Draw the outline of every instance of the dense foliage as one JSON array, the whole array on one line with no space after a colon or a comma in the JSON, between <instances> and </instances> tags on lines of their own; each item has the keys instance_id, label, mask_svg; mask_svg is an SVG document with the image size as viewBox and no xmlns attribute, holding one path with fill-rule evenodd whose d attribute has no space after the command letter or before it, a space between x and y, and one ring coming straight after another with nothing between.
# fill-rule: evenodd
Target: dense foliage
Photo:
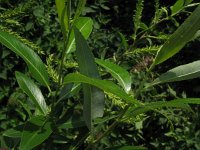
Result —
<instances>
[{"instance_id":1,"label":"dense foliage","mask_svg":"<svg viewBox=\"0 0 200 150\"><path fill-rule=\"evenodd\" d=\"M174 2L167 1L127 0L95 0L81 1L61 0L51 1L45 0L29 1L25 0L21 1L0 0L0 47L0 147L11 149L107 149L161 149L200 149L199 106L187 104L200 104L199 95L199 53L199 31L200 27L198 23L200 19L198 15L200 7L198 1L192 0L178 0ZM122 148L119 146L128 146ZM184 23L185 19L188 24Z\"/></svg>"}]
</instances>

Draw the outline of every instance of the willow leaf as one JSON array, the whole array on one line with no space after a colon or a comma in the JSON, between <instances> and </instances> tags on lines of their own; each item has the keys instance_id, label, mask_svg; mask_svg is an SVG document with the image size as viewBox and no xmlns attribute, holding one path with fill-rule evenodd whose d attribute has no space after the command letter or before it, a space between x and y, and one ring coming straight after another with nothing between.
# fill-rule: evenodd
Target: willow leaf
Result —
<instances>
[{"instance_id":1,"label":"willow leaf","mask_svg":"<svg viewBox=\"0 0 200 150\"><path fill-rule=\"evenodd\" d=\"M74 17L74 21L78 20L76 19L78 18L80 18L78 17L82 14L81 13L83 10L86 3L86 0L79 0L78 5L76 9L76 11Z\"/></svg>"},{"instance_id":2,"label":"willow leaf","mask_svg":"<svg viewBox=\"0 0 200 150\"><path fill-rule=\"evenodd\" d=\"M0 42L8 48L14 52L22 58L26 63L27 64L32 75L38 82L45 86L49 88L50 91L49 85L49 81L48 74L46 70L45 66L40 58L35 52L20 41L18 39L11 35L7 33L0 30Z\"/></svg>"},{"instance_id":3,"label":"willow leaf","mask_svg":"<svg viewBox=\"0 0 200 150\"><path fill-rule=\"evenodd\" d=\"M44 98L40 90L34 82L25 75L19 72L14 73L16 74L16 78L19 85L22 90L28 95L35 105L38 110L44 115L47 115L48 111L48 107L47 106Z\"/></svg>"},{"instance_id":4,"label":"willow leaf","mask_svg":"<svg viewBox=\"0 0 200 150\"><path fill-rule=\"evenodd\" d=\"M135 116L136 116L142 113L146 113L146 112L150 111L164 107L168 107L183 108L188 108L187 105L188 104L200 104L200 98L187 98L185 99L178 99L170 101L167 101L163 102L165 101L152 102L143 106L140 106L132 110L131 113L129 112L132 117Z\"/></svg>"},{"instance_id":5,"label":"willow leaf","mask_svg":"<svg viewBox=\"0 0 200 150\"><path fill-rule=\"evenodd\" d=\"M187 64L179 66L170 70L163 74L159 77L153 81L151 85L154 85L162 83L178 81L186 80L195 78L200 77L200 60L198 61L197 61Z\"/></svg>"},{"instance_id":6,"label":"willow leaf","mask_svg":"<svg viewBox=\"0 0 200 150\"><path fill-rule=\"evenodd\" d=\"M174 55L178 52L184 47L186 43L193 39L193 38L196 33L200 28L200 8L200 4L195 10L185 21L172 35L166 43L162 46L158 52L154 62L151 68L156 65L161 63L165 61Z\"/></svg>"},{"instance_id":7,"label":"willow leaf","mask_svg":"<svg viewBox=\"0 0 200 150\"><path fill-rule=\"evenodd\" d=\"M112 74L113 77L117 79L117 80L127 93L130 91L131 87L131 78L128 72L123 68L115 64L108 61L101 60L99 59L94 60L96 61L96 63L105 68L108 72Z\"/></svg>"},{"instance_id":8,"label":"willow leaf","mask_svg":"<svg viewBox=\"0 0 200 150\"><path fill-rule=\"evenodd\" d=\"M25 124L21 138L20 146L19 149L21 150L25 150L32 149L43 142L49 137L53 130L52 129L52 123L49 121L43 116L36 116L32 118Z\"/></svg>"},{"instance_id":9,"label":"willow leaf","mask_svg":"<svg viewBox=\"0 0 200 150\"><path fill-rule=\"evenodd\" d=\"M57 10L59 21L62 27L63 28L65 29L61 29L67 31L68 31L69 27L68 22L69 22L68 18L69 20L66 9L65 0L55 0ZM65 33L64 31L62 32Z\"/></svg>"},{"instance_id":10,"label":"willow leaf","mask_svg":"<svg viewBox=\"0 0 200 150\"><path fill-rule=\"evenodd\" d=\"M92 85L97 87L105 91L106 92L111 93L126 101L128 103L137 104L135 105L140 105L140 103L131 96L125 92L118 86L112 82L110 81L97 79L88 77L84 75L77 73L72 73L65 76L64 80L64 84L75 82L73 83L84 83Z\"/></svg>"},{"instance_id":11,"label":"willow leaf","mask_svg":"<svg viewBox=\"0 0 200 150\"><path fill-rule=\"evenodd\" d=\"M93 86L87 84L83 84L84 100L83 112L84 118L89 129L91 130L92 128L92 119L103 116L104 106L104 95L103 91ZM97 67L95 63L94 57L86 41L82 35L77 28L74 28L75 37L76 41L76 54L78 62L80 72L85 75L89 77L100 79L100 75L99 75Z\"/></svg>"},{"instance_id":12,"label":"willow leaf","mask_svg":"<svg viewBox=\"0 0 200 150\"><path fill-rule=\"evenodd\" d=\"M86 39L87 39L92 31L93 27L93 22L91 18L87 17L79 17L75 22L74 24L77 29L78 27L78 29L84 37ZM74 32L72 29L72 31L69 38L69 42L67 48L67 53L71 53L71 52L75 51L76 48L75 43L75 39Z\"/></svg>"}]
</instances>

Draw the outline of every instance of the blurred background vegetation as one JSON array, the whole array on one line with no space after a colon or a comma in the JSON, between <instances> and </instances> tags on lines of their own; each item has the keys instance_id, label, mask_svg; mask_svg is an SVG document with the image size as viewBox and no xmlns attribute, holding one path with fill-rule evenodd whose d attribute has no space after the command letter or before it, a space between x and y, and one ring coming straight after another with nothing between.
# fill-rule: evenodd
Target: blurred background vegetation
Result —
<instances>
[{"instance_id":1,"label":"blurred background vegetation","mask_svg":"<svg viewBox=\"0 0 200 150\"><path fill-rule=\"evenodd\" d=\"M194 61L200 58L200 37L186 45L184 49L172 58L156 68L149 78L145 78L146 70L152 58L158 48L156 47L162 44L178 27L187 17L193 11L195 7L188 8L172 18L161 23L149 33L161 38L146 37L135 45L133 40L134 28L133 17L136 10L136 0L88 0L82 15L92 17L94 24L94 28L88 42L96 58L109 59L125 68L131 73L133 81L132 89L137 89L141 81L150 82L152 77L164 72L176 66ZM105 146L127 144L142 145L151 149L164 149L169 150L173 149L188 150L196 150L200 149L200 106L192 106L194 114L178 110L163 109L158 113L152 112L140 117L136 120L130 120L128 124L121 122L111 135L103 139L98 146L100 148ZM47 62L48 68L53 67L57 67L58 63L58 52L62 50L62 37L55 8L54 1L44 0L0 0L0 29L8 31L18 37L42 56L48 56ZM4 141L1 133L5 130L22 123L27 120L27 113L23 105L25 95L20 93L14 75L14 70L24 71L25 65L23 61L17 56L1 45L0 46L0 136L1 146ZM142 101L170 100L179 97L200 97L200 78L192 80L184 81L154 88L142 92L139 96ZM143 14L141 19L145 25L149 26L152 19L155 13L155 2L145 0ZM171 13L170 8L176 1L160 0L159 7L164 9L169 14ZM66 73L76 69L75 57L70 56L66 64ZM137 48L144 48L151 47L152 51L147 53L139 51L137 52ZM68 142L73 141L74 131L70 131L71 134L66 133ZM72 5L76 7L76 0L74 0ZM116 110L118 104L113 103ZM107 78L107 73L102 76ZM50 55L55 52L57 55ZM198 2L198 0L192 2Z\"/></svg>"}]
</instances>

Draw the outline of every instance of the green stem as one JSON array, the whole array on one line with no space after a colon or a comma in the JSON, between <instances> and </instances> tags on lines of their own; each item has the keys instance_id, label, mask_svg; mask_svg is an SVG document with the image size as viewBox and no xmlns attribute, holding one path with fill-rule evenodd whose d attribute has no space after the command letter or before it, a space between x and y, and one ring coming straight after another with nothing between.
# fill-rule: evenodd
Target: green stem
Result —
<instances>
[{"instance_id":1,"label":"green stem","mask_svg":"<svg viewBox=\"0 0 200 150\"><path fill-rule=\"evenodd\" d=\"M80 139L79 142L70 150L77 150L81 144L83 144L84 141L88 138L89 134L90 133L87 134Z\"/></svg>"},{"instance_id":2,"label":"green stem","mask_svg":"<svg viewBox=\"0 0 200 150\"><path fill-rule=\"evenodd\" d=\"M132 104L130 104L126 106L122 111L119 116L116 120L116 121L113 122L104 133L100 136L94 141L88 145L88 147L84 150L88 150L91 149L93 145L97 143L111 132L112 132L112 130L118 125L118 121L119 123L120 121L123 117L124 115L127 111L131 105Z\"/></svg>"},{"instance_id":3,"label":"green stem","mask_svg":"<svg viewBox=\"0 0 200 150\"><path fill-rule=\"evenodd\" d=\"M68 32L65 31L67 30L63 30L66 32L63 32L64 44L64 48L61 55L61 60L60 62L58 74L59 74L57 87L56 90L55 94L53 98L51 109L52 109L52 114L54 115L56 98L58 95L58 93L62 85L62 72L65 60L66 60L66 56L67 46L69 42L69 38L71 33L72 27L70 25L70 21L71 13L70 15L71 7L71 0L69 0L68 7L68 13L67 11L68 19ZM67 33L67 37L66 36ZM62 28L62 25L61 26Z\"/></svg>"}]
</instances>

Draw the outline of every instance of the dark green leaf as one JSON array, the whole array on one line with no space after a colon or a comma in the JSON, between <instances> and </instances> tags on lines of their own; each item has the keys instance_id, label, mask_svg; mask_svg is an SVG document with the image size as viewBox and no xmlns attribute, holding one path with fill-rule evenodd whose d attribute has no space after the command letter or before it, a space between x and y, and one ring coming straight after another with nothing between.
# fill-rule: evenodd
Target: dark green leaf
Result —
<instances>
[{"instance_id":1,"label":"dark green leaf","mask_svg":"<svg viewBox=\"0 0 200 150\"><path fill-rule=\"evenodd\" d=\"M193 39L193 38L196 33L200 28L200 8L200 4L195 10L186 20L175 32L166 43L162 46L158 52L154 62L151 68L158 64L159 64L165 61L174 55L178 52L184 47L186 43Z\"/></svg>"},{"instance_id":2,"label":"dark green leaf","mask_svg":"<svg viewBox=\"0 0 200 150\"><path fill-rule=\"evenodd\" d=\"M186 80L195 78L200 77L200 60L198 61L197 61L184 65L179 66L170 70L163 74L150 84L153 85L154 85L162 83L178 81Z\"/></svg>"},{"instance_id":3,"label":"dark green leaf","mask_svg":"<svg viewBox=\"0 0 200 150\"><path fill-rule=\"evenodd\" d=\"M119 35L121 39L121 44L122 42L123 47L125 50L126 52L128 49L128 44L126 39L124 35L120 32L118 32Z\"/></svg>"},{"instance_id":4,"label":"dark green leaf","mask_svg":"<svg viewBox=\"0 0 200 150\"><path fill-rule=\"evenodd\" d=\"M93 86L87 84L83 84L84 100L83 112L84 118L89 129L91 130L92 126L92 119L103 116L104 106L104 95L103 91ZM78 62L80 72L86 76L100 79L100 78L97 67L95 63L94 57L86 41L82 35L76 27L74 30L76 42L76 54Z\"/></svg>"},{"instance_id":5,"label":"dark green leaf","mask_svg":"<svg viewBox=\"0 0 200 150\"><path fill-rule=\"evenodd\" d=\"M31 119L31 120L26 123L22 134L20 145L20 150L28 150L33 148L40 144L49 137L52 132L52 123L46 119L42 116L36 116Z\"/></svg>"},{"instance_id":6,"label":"dark green leaf","mask_svg":"<svg viewBox=\"0 0 200 150\"><path fill-rule=\"evenodd\" d=\"M7 130L3 132L3 136L15 138L20 138L21 137L24 125L20 125L12 129Z\"/></svg>"},{"instance_id":7,"label":"dark green leaf","mask_svg":"<svg viewBox=\"0 0 200 150\"><path fill-rule=\"evenodd\" d=\"M0 42L8 48L24 59L24 60L27 64L32 75L38 82L44 85L49 88L50 91L49 85L49 81L48 74L46 70L45 66L42 61L36 53L31 49L25 45L13 36L8 34L9 33L4 32L0 30Z\"/></svg>"},{"instance_id":8,"label":"dark green leaf","mask_svg":"<svg viewBox=\"0 0 200 150\"><path fill-rule=\"evenodd\" d=\"M74 117L71 118L73 119L68 119L70 120L60 125L59 124L59 128L63 129L74 128L85 126L86 126L84 119L76 116ZM97 125L98 125L112 119L116 118L116 116L106 116L108 117L101 118L97 118L94 120L94 124Z\"/></svg>"},{"instance_id":9,"label":"dark green leaf","mask_svg":"<svg viewBox=\"0 0 200 150\"><path fill-rule=\"evenodd\" d=\"M85 83L90 84L99 88L109 93L111 93L117 96L122 99L123 99L128 103L139 104L140 106L140 103L131 96L125 92L118 86L112 82L111 81L101 80L93 78L88 77L81 74L75 73L71 73L66 76L64 80L64 84L75 82L73 83Z\"/></svg>"},{"instance_id":10,"label":"dark green leaf","mask_svg":"<svg viewBox=\"0 0 200 150\"><path fill-rule=\"evenodd\" d=\"M87 17L81 17L77 19L74 24L79 30L81 32L85 39L87 39L92 31L93 27L93 22L91 18ZM73 29L70 35L69 42L67 48L67 54L72 52L75 51L76 47L75 46L75 39L74 32Z\"/></svg>"},{"instance_id":11,"label":"dark green leaf","mask_svg":"<svg viewBox=\"0 0 200 150\"><path fill-rule=\"evenodd\" d=\"M19 72L14 73L16 74L16 78L19 85L22 90L28 95L35 105L36 107L42 114L47 115L48 111L48 107L47 106L44 98L40 90L34 82L25 75Z\"/></svg>"},{"instance_id":12,"label":"dark green leaf","mask_svg":"<svg viewBox=\"0 0 200 150\"><path fill-rule=\"evenodd\" d=\"M57 101L60 101L64 99L68 98L74 95L79 92L79 91L81 88L80 84L69 84L65 86L64 87L61 91L61 92L59 96L59 100Z\"/></svg>"},{"instance_id":13,"label":"dark green leaf","mask_svg":"<svg viewBox=\"0 0 200 150\"><path fill-rule=\"evenodd\" d=\"M115 64L108 61L100 60L101 59L97 59L95 60L97 64L98 64L106 69L107 69L108 72L112 74L113 77L117 79L117 80L127 93L131 90L131 78L128 72L123 68Z\"/></svg>"}]
</instances>

